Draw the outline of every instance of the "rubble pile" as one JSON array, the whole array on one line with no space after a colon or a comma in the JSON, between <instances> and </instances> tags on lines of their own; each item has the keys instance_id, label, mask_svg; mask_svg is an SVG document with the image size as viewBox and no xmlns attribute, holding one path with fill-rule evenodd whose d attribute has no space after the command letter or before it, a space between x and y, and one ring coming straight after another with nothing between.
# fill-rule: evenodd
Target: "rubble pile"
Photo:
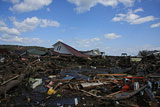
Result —
<instances>
[{"instance_id":1,"label":"rubble pile","mask_svg":"<svg viewBox=\"0 0 160 107\"><path fill-rule=\"evenodd\" d=\"M147 56L140 59L127 56L115 57L117 56L108 56L104 57L98 56L96 57L84 58L73 56L48 56L50 55L36 57L34 56L25 56L7 55L1 55L0 58L0 106L15 106L19 105L28 106L118 106L123 107L134 106L147 107L149 106L156 107L160 106L160 63L160 56Z\"/></svg>"}]
</instances>

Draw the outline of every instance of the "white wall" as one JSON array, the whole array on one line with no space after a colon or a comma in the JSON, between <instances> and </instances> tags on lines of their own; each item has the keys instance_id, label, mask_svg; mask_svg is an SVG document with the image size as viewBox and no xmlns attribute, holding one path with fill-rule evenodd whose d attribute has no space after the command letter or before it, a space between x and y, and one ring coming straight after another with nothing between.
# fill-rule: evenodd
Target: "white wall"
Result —
<instances>
[{"instance_id":1,"label":"white wall","mask_svg":"<svg viewBox=\"0 0 160 107\"><path fill-rule=\"evenodd\" d=\"M87 52L83 54L89 55L93 55L93 53L91 52Z\"/></svg>"},{"instance_id":2,"label":"white wall","mask_svg":"<svg viewBox=\"0 0 160 107\"><path fill-rule=\"evenodd\" d=\"M87 52L83 54L90 55L94 55L92 56L100 55L102 55L98 53L94 50L89 52Z\"/></svg>"},{"instance_id":3,"label":"white wall","mask_svg":"<svg viewBox=\"0 0 160 107\"><path fill-rule=\"evenodd\" d=\"M55 47L54 45L54 51L65 54L73 54L69 51L68 51L67 47L66 49L65 46L63 44L59 43L58 44L57 43Z\"/></svg>"}]
</instances>

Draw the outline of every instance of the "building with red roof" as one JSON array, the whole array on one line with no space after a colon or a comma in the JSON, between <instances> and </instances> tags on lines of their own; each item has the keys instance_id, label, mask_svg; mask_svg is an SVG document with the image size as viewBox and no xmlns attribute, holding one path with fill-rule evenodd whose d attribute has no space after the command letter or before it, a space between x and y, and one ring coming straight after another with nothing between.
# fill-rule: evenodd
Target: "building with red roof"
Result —
<instances>
[{"instance_id":1,"label":"building with red roof","mask_svg":"<svg viewBox=\"0 0 160 107\"><path fill-rule=\"evenodd\" d=\"M82 53L70 46L60 41L59 41L53 45L54 49L54 54L58 55L56 54L63 55L70 55L80 57L87 57L89 56Z\"/></svg>"}]
</instances>

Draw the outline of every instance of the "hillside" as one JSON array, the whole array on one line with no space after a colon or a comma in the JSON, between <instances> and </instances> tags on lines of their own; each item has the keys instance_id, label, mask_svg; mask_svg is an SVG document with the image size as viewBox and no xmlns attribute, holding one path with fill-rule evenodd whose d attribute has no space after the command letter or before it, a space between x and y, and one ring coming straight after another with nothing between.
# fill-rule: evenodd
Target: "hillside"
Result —
<instances>
[{"instance_id":1,"label":"hillside","mask_svg":"<svg viewBox=\"0 0 160 107\"><path fill-rule=\"evenodd\" d=\"M50 48L48 48L37 46L28 46L14 45L0 45L0 49L14 50L26 50L35 48L36 49L44 51L46 51Z\"/></svg>"}]
</instances>

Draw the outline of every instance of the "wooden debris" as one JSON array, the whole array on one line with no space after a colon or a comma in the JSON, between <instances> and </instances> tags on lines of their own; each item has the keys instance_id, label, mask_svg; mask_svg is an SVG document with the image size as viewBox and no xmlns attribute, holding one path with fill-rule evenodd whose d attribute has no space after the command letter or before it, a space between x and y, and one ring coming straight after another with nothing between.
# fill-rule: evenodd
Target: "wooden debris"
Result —
<instances>
[{"instance_id":1,"label":"wooden debris","mask_svg":"<svg viewBox=\"0 0 160 107\"><path fill-rule=\"evenodd\" d=\"M8 80L3 82L1 85L3 85L11 81L12 80L13 80L19 77L19 75L17 75L13 77Z\"/></svg>"},{"instance_id":2,"label":"wooden debris","mask_svg":"<svg viewBox=\"0 0 160 107\"><path fill-rule=\"evenodd\" d=\"M112 93L106 96L110 97L116 94L123 92L124 91L118 91L114 93Z\"/></svg>"},{"instance_id":3,"label":"wooden debris","mask_svg":"<svg viewBox=\"0 0 160 107\"><path fill-rule=\"evenodd\" d=\"M100 98L102 96L98 96L96 95L91 93L84 90L79 90L90 95L95 97Z\"/></svg>"},{"instance_id":4,"label":"wooden debris","mask_svg":"<svg viewBox=\"0 0 160 107\"><path fill-rule=\"evenodd\" d=\"M148 86L146 85L144 85L144 86L135 91L131 92L125 92L114 94L113 95L108 97L108 95L100 98L103 98L101 99L110 100L122 100L127 99L133 96L143 90Z\"/></svg>"},{"instance_id":5,"label":"wooden debris","mask_svg":"<svg viewBox=\"0 0 160 107\"><path fill-rule=\"evenodd\" d=\"M58 83L54 88L55 91L60 85L61 87L62 83Z\"/></svg>"},{"instance_id":6,"label":"wooden debris","mask_svg":"<svg viewBox=\"0 0 160 107\"><path fill-rule=\"evenodd\" d=\"M73 88L71 84L68 84L69 87L72 91Z\"/></svg>"},{"instance_id":7,"label":"wooden debris","mask_svg":"<svg viewBox=\"0 0 160 107\"><path fill-rule=\"evenodd\" d=\"M87 82L85 83L81 83L81 84L83 88L92 87L102 85L104 84L101 82L95 82L91 83Z\"/></svg>"},{"instance_id":8,"label":"wooden debris","mask_svg":"<svg viewBox=\"0 0 160 107\"><path fill-rule=\"evenodd\" d=\"M97 76L125 76L129 74L127 74L97 74Z\"/></svg>"}]
</instances>

